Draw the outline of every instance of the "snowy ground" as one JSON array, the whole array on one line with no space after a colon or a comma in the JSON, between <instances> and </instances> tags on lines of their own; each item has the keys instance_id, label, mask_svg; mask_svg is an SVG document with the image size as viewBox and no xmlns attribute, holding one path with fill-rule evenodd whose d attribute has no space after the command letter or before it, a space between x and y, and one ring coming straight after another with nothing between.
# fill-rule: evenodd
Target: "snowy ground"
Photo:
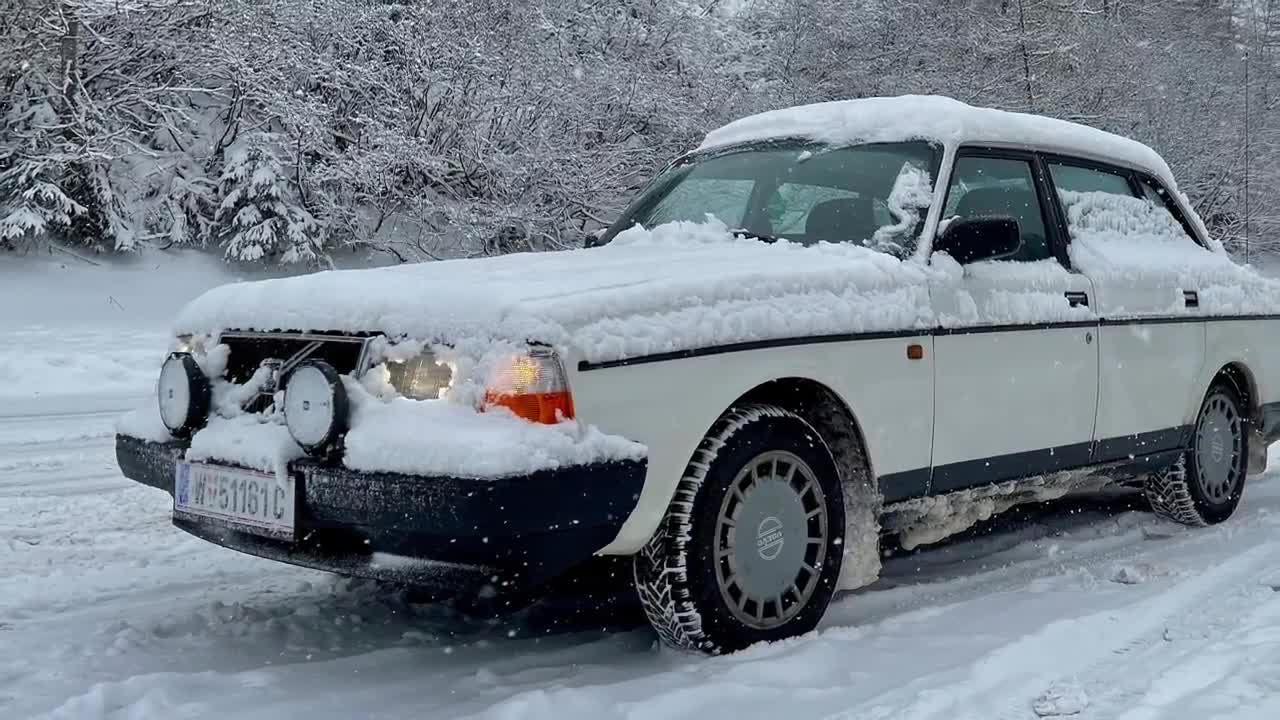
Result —
<instances>
[{"instance_id":1,"label":"snowy ground","mask_svg":"<svg viewBox=\"0 0 1280 720\"><path fill-rule=\"evenodd\" d=\"M150 386L166 337L160 307L150 315L137 307L114 323L36 313L0 318L0 718L308 718L806 718L988 720L1077 712L1075 718L1272 720L1280 715L1280 454L1271 475L1253 479L1237 517L1222 527L1194 532L1157 521L1122 498L1080 500L1002 518L941 547L892 556L877 587L838 598L819 632L724 658L694 657L658 649L636 613L573 607L541 608L495 624L469 620L439 606L411 604L391 589L256 560L188 537L169 526L170 497L123 480L114 467L111 432L114 414ZM14 308L17 294L0 276L0 307Z\"/></svg>"}]
</instances>

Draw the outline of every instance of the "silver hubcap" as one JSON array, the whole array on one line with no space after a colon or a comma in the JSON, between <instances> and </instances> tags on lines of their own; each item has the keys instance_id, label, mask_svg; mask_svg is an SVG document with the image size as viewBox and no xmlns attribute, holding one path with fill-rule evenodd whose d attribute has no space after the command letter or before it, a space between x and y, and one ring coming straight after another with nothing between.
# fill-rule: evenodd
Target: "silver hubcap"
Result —
<instances>
[{"instance_id":1,"label":"silver hubcap","mask_svg":"<svg viewBox=\"0 0 1280 720\"><path fill-rule=\"evenodd\" d=\"M825 495L811 468L795 454L782 451L766 451L748 462L734 479L722 502L716 525L716 575L722 598L736 619L753 628L767 629L787 623L804 608L815 591L826 554L829 533Z\"/></svg>"},{"instance_id":2,"label":"silver hubcap","mask_svg":"<svg viewBox=\"0 0 1280 720\"><path fill-rule=\"evenodd\" d=\"M1242 470L1238 461L1243 449L1242 421L1233 402L1225 395L1217 392L1207 400L1202 410L1196 430L1195 460L1199 487L1206 498L1215 503L1226 503L1238 484Z\"/></svg>"}]
</instances>

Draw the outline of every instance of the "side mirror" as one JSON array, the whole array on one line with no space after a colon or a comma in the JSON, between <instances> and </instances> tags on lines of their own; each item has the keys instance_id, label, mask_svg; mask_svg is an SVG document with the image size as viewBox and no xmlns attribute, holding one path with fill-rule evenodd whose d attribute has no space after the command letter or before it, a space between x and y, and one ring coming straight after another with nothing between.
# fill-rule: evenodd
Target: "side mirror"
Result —
<instances>
[{"instance_id":1,"label":"side mirror","mask_svg":"<svg viewBox=\"0 0 1280 720\"><path fill-rule=\"evenodd\" d=\"M933 251L945 251L961 265L980 261L1003 258L1017 253L1023 246L1017 221L1010 217L978 217L974 218L958 218L952 221L934 244Z\"/></svg>"}]
</instances>

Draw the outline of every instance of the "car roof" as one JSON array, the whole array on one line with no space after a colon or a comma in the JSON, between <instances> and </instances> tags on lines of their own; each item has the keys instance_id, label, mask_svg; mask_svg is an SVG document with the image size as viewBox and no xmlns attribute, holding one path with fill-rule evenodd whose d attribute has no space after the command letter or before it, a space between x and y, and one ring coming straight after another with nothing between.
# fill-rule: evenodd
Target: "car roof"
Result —
<instances>
[{"instance_id":1,"label":"car roof","mask_svg":"<svg viewBox=\"0 0 1280 720\"><path fill-rule=\"evenodd\" d=\"M1025 148L1126 166L1155 176L1173 191L1176 187L1170 169L1160 155L1143 143L1081 124L1048 117L972 106L949 97L908 95L827 102L770 111L739 119L707 134L697 152L739 144L788 138L796 138L833 145L924 140L948 146L971 145Z\"/></svg>"}]
</instances>

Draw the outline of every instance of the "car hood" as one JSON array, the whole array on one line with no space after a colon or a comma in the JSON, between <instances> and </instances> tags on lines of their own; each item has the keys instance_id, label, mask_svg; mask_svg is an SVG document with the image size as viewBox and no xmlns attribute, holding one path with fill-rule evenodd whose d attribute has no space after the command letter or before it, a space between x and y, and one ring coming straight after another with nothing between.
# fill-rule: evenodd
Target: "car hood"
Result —
<instances>
[{"instance_id":1,"label":"car hood","mask_svg":"<svg viewBox=\"0 0 1280 720\"><path fill-rule=\"evenodd\" d=\"M880 331L928 324L927 268L854 245L767 243L733 236L721 223L679 223L648 230L637 228L619 234L613 243L599 248L434 262L375 269L320 272L298 277L223 285L204 294L181 311L175 329L179 333L212 333L227 329L376 332L438 342L483 338L544 342L573 348L584 360L601 361L727 343L810 335Z\"/></svg>"}]
</instances>

